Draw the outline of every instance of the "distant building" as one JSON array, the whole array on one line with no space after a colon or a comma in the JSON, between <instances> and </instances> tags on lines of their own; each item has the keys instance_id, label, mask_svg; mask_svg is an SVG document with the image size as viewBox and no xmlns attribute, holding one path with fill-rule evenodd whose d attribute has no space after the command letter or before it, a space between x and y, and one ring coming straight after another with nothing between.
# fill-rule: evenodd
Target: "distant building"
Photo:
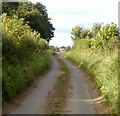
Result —
<instances>
[{"instance_id":1,"label":"distant building","mask_svg":"<svg viewBox=\"0 0 120 116\"><path fill-rule=\"evenodd\" d=\"M61 52L65 52L65 47L63 46L59 48L60 53Z\"/></svg>"},{"instance_id":2,"label":"distant building","mask_svg":"<svg viewBox=\"0 0 120 116\"><path fill-rule=\"evenodd\" d=\"M66 52L71 50L71 47L70 46L64 47L66 46L63 46L59 48L59 51L62 52Z\"/></svg>"}]
</instances>

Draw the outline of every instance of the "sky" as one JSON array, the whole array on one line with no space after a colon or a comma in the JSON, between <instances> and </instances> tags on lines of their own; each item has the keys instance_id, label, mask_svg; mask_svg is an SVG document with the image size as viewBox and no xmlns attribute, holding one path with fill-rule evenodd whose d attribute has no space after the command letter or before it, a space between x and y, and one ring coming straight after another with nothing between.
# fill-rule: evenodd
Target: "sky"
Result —
<instances>
[{"instance_id":1,"label":"sky","mask_svg":"<svg viewBox=\"0 0 120 116\"><path fill-rule=\"evenodd\" d=\"M73 43L71 39L71 33L70 35L72 28L73 28L77 25L82 25L82 26L87 28L91 28L94 23L100 23L109 24L112 22L118 24L118 3L120 0L29 0L34 3L39 2L40 2L44 5L45 5L48 12L48 16L51 18L51 22L55 28L54 36L50 42L50 45L52 45L56 47L67 46L71 45L72 47Z\"/></svg>"}]
</instances>

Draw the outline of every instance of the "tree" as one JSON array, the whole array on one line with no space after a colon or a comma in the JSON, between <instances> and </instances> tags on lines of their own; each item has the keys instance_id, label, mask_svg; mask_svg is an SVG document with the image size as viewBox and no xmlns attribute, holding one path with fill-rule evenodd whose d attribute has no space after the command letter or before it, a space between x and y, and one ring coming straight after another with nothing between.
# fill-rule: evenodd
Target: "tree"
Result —
<instances>
[{"instance_id":1,"label":"tree","mask_svg":"<svg viewBox=\"0 0 120 116\"><path fill-rule=\"evenodd\" d=\"M55 50L57 52L59 52L59 47L56 47Z\"/></svg>"},{"instance_id":2,"label":"tree","mask_svg":"<svg viewBox=\"0 0 120 116\"><path fill-rule=\"evenodd\" d=\"M115 38L115 40L118 35L118 28L116 24L112 23L110 24L112 25L106 24L108 25L103 26L97 34L95 38L93 39L92 44L92 48L97 48L104 47L107 42L111 39Z\"/></svg>"},{"instance_id":3,"label":"tree","mask_svg":"<svg viewBox=\"0 0 120 116\"><path fill-rule=\"evenodd\" d=\"M94 23L91 31L91 37L94 38L95 38L97 34L100 30L102 26L103 25L99 23L95 23L95 25Z\"/></svg>"},{"instance_id":4,"label":"tree","mask_svg":"<svg viewBox=\"0 0 120 116\"><path fill-rule=\"evenodd\" d=\"M19 12L23 12L21 13L24 14L25 10L28 10L28 12L29 13L25 14L25 20L30 22L29 23L29 24L31 28L37 31L41 34L41 37L49 42L50 41L53 36L54 38L54 32L55 28L53 26L50 21L51 20L48 16L46 8L44 5L38 2L36 4L28 3L21 3L21 5L19 7Z\"/></svg>"},{"instance_id":5,"label":"tree","mask_svg":"<svg viewBox=\"0 0 120 116\"><path fill-rule=\"evenodd\" d=\"M83 39L88 37L89 39L89 36L90 30L85 28L84 30L83 28L83 30L80 36L81 36L82 40Z\"/></svg>"},{"instance_id":6,"label":"tree","mask_svg":"<svg viewBox=\"0 0 120 116\"><path fill-rule=\"evenodd\" d=\"M10 16L14 15L15 14L16 14L18 6L19 6L19 3L17 2L2 2L2 14L5 13L6 13Z\"/></svg>"},{"instance_id":7,"label":"tree","mask_svg":"<svg viewBox=\"0 0 120 116\"><path fill-rule=\"evenodd\" d=\"M66 49L66 51L70 51L71 47L69 46L67 46Z\"/></svg>"},{"instance_id":8,"label":"tree","mask_svg":"<svg viewBox=\"0 0 120 116\"><path fill-rule=\"evenodd\" d=\"M28 23L30 27L34 30L35 30L40 33L41 37L47 41L49 42L50 41L53 36L54 38L54 31L55 29L51 23L51 19L48 16L48 14L45 6L42 4L38 2L39 3L34 4L30 2L19 2L21 3L15 2L14 4L10 3L5 3L4 1L3 6L3 13L6 13L11 16L17 15L20 18L24 18L25 23Z\"/></svg>"},{"instance_id":9,"label":"tree","mask_svg":"<svg viewBox=\"0 0 120 116\"><path fill-rule=\"evenodd\" d=\"M81 39L81 36L80 36L82 32L83 28L79 26L74 26L76 27L72 28L72 33L71 31L72 36L71 37L73 41L77 39Z\"/></svg>"},{"instance_id":10,"label":"tree","mask_svg":"<svg viewBox=\"0 0 120 116\"><path fill-rule=\"evenodd\" d=\"M79 39L90 38L90 30L86 28L84 28L80 26L75 26L72 30L71 35L72 33L72 40L74 41Z\"/></svg>"}]
</instances>

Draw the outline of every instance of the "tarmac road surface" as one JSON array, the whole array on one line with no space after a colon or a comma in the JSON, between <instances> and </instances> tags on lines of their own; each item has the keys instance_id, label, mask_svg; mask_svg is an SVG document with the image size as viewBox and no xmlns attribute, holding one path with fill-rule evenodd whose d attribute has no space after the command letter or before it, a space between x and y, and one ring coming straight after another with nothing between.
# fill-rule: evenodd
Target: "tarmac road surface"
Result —
<instances>
[{"instance_id":1,"label":"tarmac road surface","mask_svg":"<svg viewBox=\"0 0 120 116\"><path fill-rule=\"evenodd\" d=\"M90 93L88 89L87 83L84 78L81 71L72 63L70 62L66 59L61 56L63 55L59 55L60 58L66 63L69 68L71 72L71 88L69 88L69 91L70 95L68 99L67 107L65 109L64 114L94 114L96 113L95 110ZM43 108L46 102L48 94L52 89L55 83L58 76L61 72L59 68L59 64L54 56L52 56L52 60L53 64L50 70L44 75L43 76L44 78L40 81L36 87L25 99L20 105L19 107L14 110L15 111L10 112L10 114L45 114L44 110Z\"/></svg>"}]
</instances>

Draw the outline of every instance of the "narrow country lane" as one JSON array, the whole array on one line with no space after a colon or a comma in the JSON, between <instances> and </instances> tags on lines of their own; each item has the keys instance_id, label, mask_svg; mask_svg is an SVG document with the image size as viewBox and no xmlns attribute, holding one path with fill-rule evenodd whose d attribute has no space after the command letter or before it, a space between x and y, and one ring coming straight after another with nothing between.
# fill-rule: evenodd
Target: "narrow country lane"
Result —
<instances>
[{"instance_id":1,"label":"narrow country lane","mask_svg":"<svg viewBox=\"0 0 120 116\"><path fill-rule=\"evenodd\" d=\"M71 72L71 88L69 90L70 95L68 99L69 100L67 106L67 108L66 108L64 113L67 114L96 114L94 106L92 100L90 93L88 89L87 83L86 82L81 71L73 64L66 59L61 56L60 56L67 65L69 68Z\"/></svg>"},{"instance_id":2,"label":"narrow country lane","mask_svg":"<svg viewBox=\"0 0 120 116\"><path fill-rule=\"evenodd\" d=\"M0 76L1 95L0 100L1 105L0 108L0 112L3 116L16 115L53 115L60 115L64 116L73 114L80 115L95 115L100 114L111 115L116 115L120 114L120 90L119 83L120 79L118 78L119 74L119 59L118 59L120 52L119 42L120 38L120 0L82 0L29 0L18 2L18 0L2 0L1 5L1 21L0 23L2 28L0 40Z\"/></svg>"},{"instance_id":3,"label":"narrow country lane","mask_svg":"<svg viewBox=\"0 0 120 116\"><path fill-rule=\"evenodd\" d=\"M43 107L45 102L47 98L47 96L49 92L52 88L54 85L56 81L57 76L60 74L59 65L56 59L52 56L52 58L53 64L51 68L44 76L44 77L37 86L31 94L26 97L26 98L16 110L11 112L10 114L42 114L44 113L43 110L44 112Z\"/></svg>"},{"instance_id":4,"label":"narrow country lane","mask_svg":"<svg viewBox=\"0 0 120 116\"><path fill-rule=\"evenodd\" d=\"M64 110L63 114L96 114L96 113L92 99L89 91L88 88L87 84L83 76L81 71L73 64L66 59L61 55L58 55L67 65L69 69L71 72L71 81L69 90L70 96L69 96L66 108ZM14 111L10 112L10 114L46 114L44 107L48 98L47 98L49 95L49 93L52 89L56 82L58 75L60 75L61 72L59 68L59 64L55 57L53 56L52 55L52 60L53 64L50 70L44 75L43 74L43 79L40 81L36 87L25 99Z\"/></svg>"}]
</instances>

